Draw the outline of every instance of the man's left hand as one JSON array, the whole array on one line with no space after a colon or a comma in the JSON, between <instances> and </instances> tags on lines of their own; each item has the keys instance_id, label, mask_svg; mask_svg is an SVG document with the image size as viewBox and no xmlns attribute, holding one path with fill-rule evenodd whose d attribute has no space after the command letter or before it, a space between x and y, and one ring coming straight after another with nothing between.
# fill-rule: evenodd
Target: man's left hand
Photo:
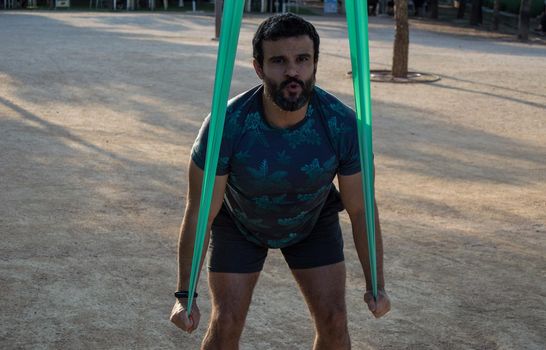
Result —
<instances>
[{"instance_id":1,"label":"man's left hand","mask_svg":"<svg viewBox=\"0 0 546 350\"><path fill-rule=\"evenodd\" d=\"M372 291L367 291L364 295L364 300L367 304L369 309L373 314L376 318L380 318L389 312L391 307L389 298L385 290L378 290L377 300L374 299Z\"/></svg>"}]
</instances>

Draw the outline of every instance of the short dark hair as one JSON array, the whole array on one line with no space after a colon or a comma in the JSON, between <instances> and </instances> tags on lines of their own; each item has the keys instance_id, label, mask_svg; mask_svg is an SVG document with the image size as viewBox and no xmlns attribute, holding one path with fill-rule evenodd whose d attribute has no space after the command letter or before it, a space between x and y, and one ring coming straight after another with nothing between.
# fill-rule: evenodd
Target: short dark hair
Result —
<instances>
[{"instance_id":1,"label":"short dark hair","mask_svg":"<svg viewBox=\"0 0 546 350\"><path fill-rule=\"evenodd\" d=\"M314 46L314 61L318 62L320 39L315 27L309 22L298 16L291 13L285 13L283 14L275 15L270 17L260 24L255 34L252 42L253 46L253 56L262 67L264 59L263 46L263 41L275 41L282 38L297 37L295 36L307 35L312 39Z\"/></svg>"}]
</instances>

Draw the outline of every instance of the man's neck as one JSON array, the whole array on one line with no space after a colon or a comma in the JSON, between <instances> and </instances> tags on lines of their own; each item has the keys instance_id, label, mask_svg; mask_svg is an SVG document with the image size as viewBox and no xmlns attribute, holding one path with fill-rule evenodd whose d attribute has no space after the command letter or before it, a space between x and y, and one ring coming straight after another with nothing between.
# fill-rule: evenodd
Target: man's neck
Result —
<instances>
[{"instance_id":1,"label":"man's neck","mask_svg":"<svg viewBox=\"0 0 546 350\"><path fill-rule=\"evenodd\" d=\"M264 110L264 116L267 122L272 126L278 128L287 128L291 127L295 125L304 119L308 108L308 103L299 109L295 111L287 111L283 110L276 105L265 93L262 94L262 98Z\"/></svg>"}]
</instances>

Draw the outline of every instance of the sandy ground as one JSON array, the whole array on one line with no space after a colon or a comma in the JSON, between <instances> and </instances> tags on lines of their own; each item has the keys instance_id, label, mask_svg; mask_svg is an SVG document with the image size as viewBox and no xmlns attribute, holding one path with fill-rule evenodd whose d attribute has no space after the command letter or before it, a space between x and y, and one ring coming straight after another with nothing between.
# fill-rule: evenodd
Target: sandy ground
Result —
<instances>
[{"instance_id":1,"label":"sandy ground","mask_svg":"<svg viewBox=\"0 0 546 350\"><path fill-rule=\"evenodd\" d=\"M185 198L188 153L200 125L210 107L217 43L210 40L213 33L213 18L205 15L122 13L3 12L0 21L0 349L198 349L210 312L205 273L200 280L202 324L196 333L187 336L168 322L176 280L176 240ZM474 36L467 31L455 33L416 23L411 32L410 69L438 74L443 80L431 85L373 84L377 193L384 232L387 288L393 301L393 311L380 321L372 318L362 300L364 283L351 240L347 215L342 215L348 269L347 294L353 349L542 349L546 348L546 46L521 44L504 37ZM314 333L307 309L280 253L272 250L257 287L242 340L242 349L310 349ZM352 105L352 82L344 75L350 69L346 28L343 18L311 17L322 37L318 83ZM258 83L251 66L250 39L261 17L244 17L231 95ZM391 61L393 26L390 18L371 18L370 28L372 69L388 69Z\"/></svg>"}]
</instances>

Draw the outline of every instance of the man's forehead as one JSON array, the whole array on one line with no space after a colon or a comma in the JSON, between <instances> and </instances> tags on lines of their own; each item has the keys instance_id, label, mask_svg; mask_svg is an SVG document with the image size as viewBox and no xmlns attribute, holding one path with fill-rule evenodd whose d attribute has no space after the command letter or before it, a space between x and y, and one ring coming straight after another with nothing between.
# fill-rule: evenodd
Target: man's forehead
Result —
<instances>
[{"instance_id":1,"label":"man's forehead","mask_svg":"<svg viewBox=\"0 0 546 350\"><path fill-rule=\"evenodd\" d=\"M297 54L308 53L312 54L314 51L314 45L312 39L307 35L303 35L299 36L283 38L280 38L276 40L263 40L263 47L264 55L274 55L280 53L286 53Z\"/></svg>"}]
</instances>

